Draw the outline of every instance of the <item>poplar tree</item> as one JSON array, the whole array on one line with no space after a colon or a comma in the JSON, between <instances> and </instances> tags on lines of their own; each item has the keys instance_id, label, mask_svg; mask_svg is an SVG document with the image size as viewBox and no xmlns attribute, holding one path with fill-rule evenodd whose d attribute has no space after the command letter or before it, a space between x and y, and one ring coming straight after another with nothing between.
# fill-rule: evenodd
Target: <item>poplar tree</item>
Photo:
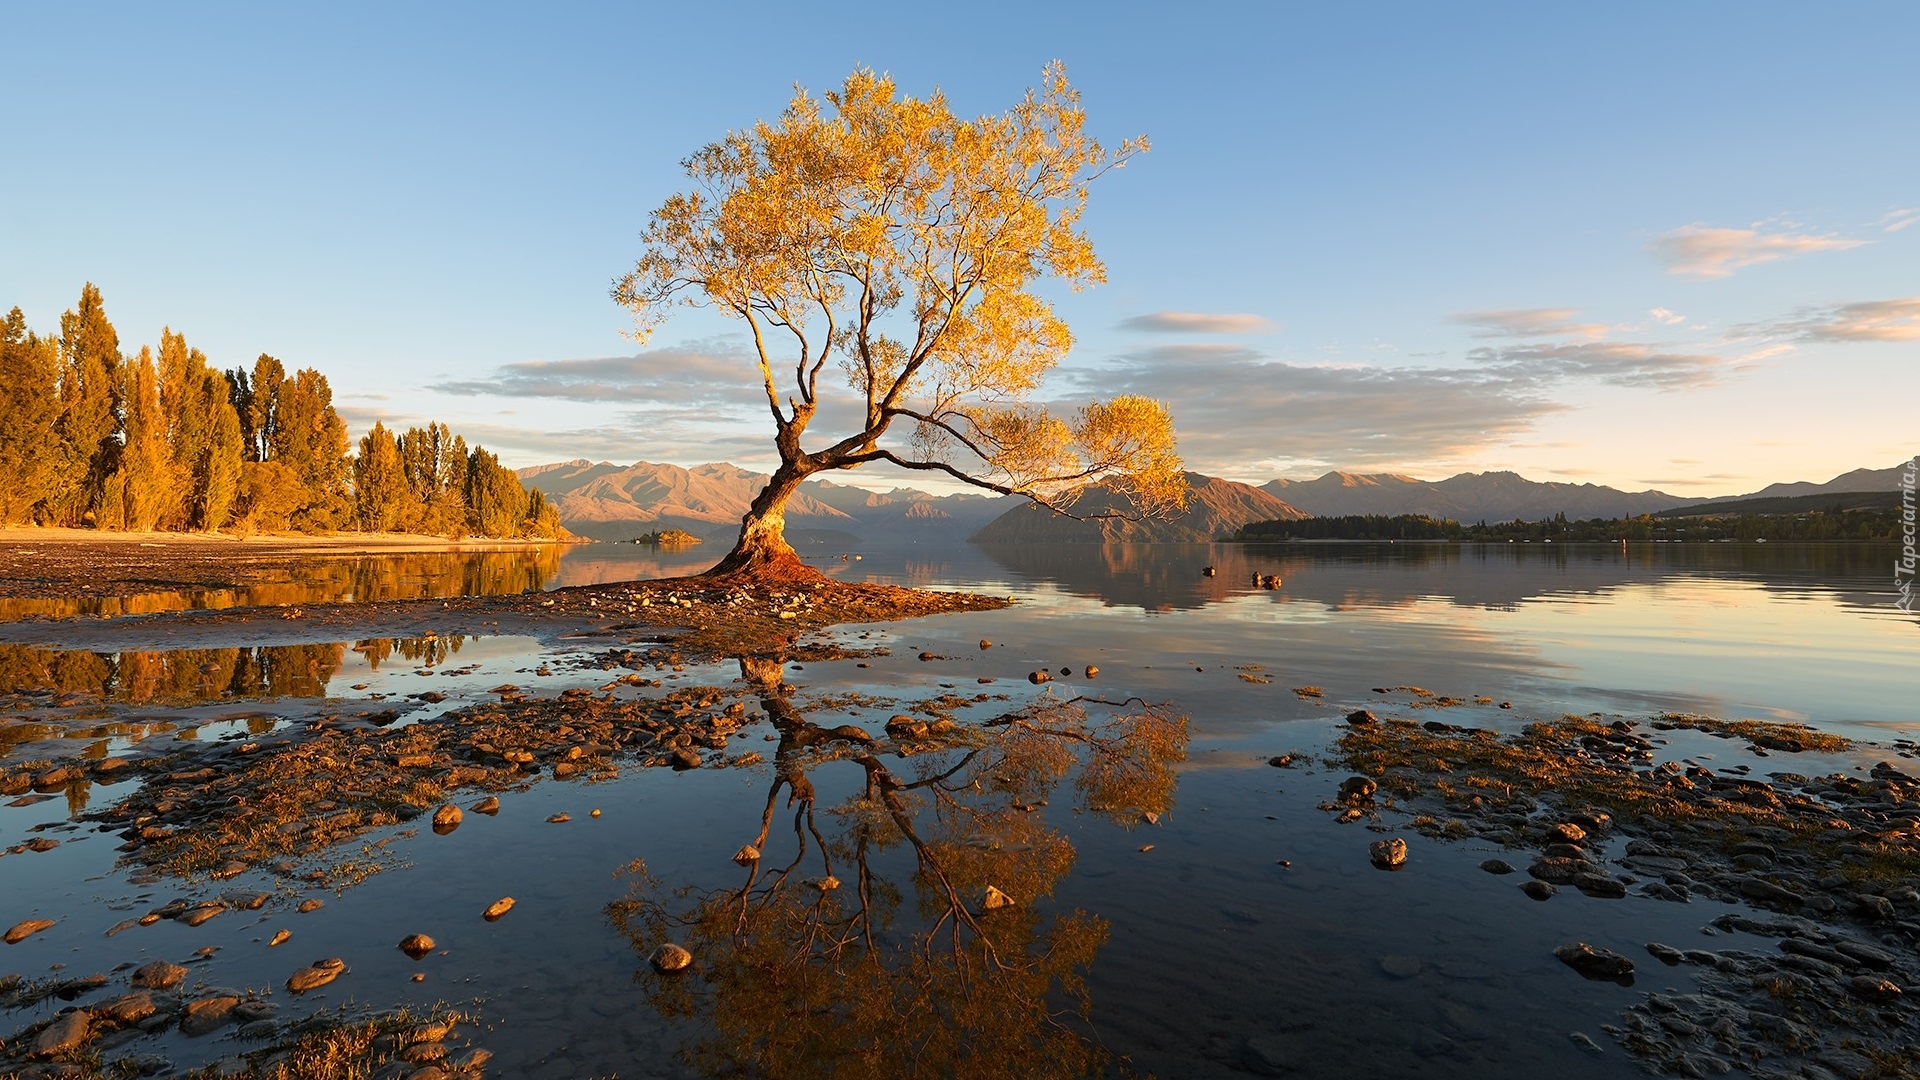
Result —
<instances>
[{"instance_id":1,"label":"poplar tree","mask_svg":"<svg viewBox=\"0 0 1920 1080\"><path fill-rule=\"evenodd\" d=\"M169 503L177 500L182 478L175 474L166 438L166 420L161 408L158 373L151 349L143 346L134 362L122 365L123 438L113 473L105 485L98 513L99 526L143 531L154 529Z\"/></svg>"},{"instance_id":2,"label":"poplar tree","mask_svg":"<svg viewBox=\"0 0 1920 1080\"><path fill-rule=\"evenodd\" d=\"M89 523L101 501L106 481L116 472L119 449L119 371L122 361L117 333L106 316L100 291L90 282L85 284L77 307L62 314L60 345L60 416L56 426L59 460L50 509L57 524L76 525Z\"/></svg>"},{"instance_id":3,"label":"poplar tree","mask_svg":"<svg viewBox=\"0 0 1920 1080\"><path fill-rule=\"evenodd\" d=\"M52 497L58 461L56 426L59 419L59 356L57 342L30 333L22 310L16 305L0 324L0 525L32 521L36 507Z\"/></svg>"},{"instance_id":4,"label":"poplar tree","mask_svg":"<svg viewBox=\"0 0 1920 1080\"><path fill-rule=\"evenodd\" d=\"M162 528L212 530L226 525L235 496L244 446L229 377L209 365L202 351L188 347L184 336L163 328L159 358L161 407L165 418L171 474L176 485L161 517Z\"/></svg>"},{"instance_id":5,"label":"poplar tree","mask_svg":"<svg viewBox=\"0 0 1920 1080\"><path fill-rule=\"evenodd\" d=\"M398 444L390 431L378 421L359 443L359 451L353 465L357 525L361 530L373 532L388 532L403 529L403 522L418 505L418 499L408 485Z\"/></svg>"}]
</instances>

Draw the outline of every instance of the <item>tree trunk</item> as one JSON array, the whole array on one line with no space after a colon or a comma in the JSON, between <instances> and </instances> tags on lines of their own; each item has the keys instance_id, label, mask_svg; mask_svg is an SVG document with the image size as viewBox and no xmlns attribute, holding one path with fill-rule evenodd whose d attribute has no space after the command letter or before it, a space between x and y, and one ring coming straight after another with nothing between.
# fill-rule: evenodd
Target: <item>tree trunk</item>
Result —
<instances>
[{"instance_id":1,"label":"tree trunk","mask_svg":"<svg viewBox=\"0 0 1920 1080\"><path fill-rule=\"evenodd\" d=\"M807 474L784 463L757 496L743 519L742 529L734 547L727 556L700 576L710 578L750 578L758 580L813 580L823 577L817 570L805 565L784 537L784 508Z\"/></svg>"}]
</instances>

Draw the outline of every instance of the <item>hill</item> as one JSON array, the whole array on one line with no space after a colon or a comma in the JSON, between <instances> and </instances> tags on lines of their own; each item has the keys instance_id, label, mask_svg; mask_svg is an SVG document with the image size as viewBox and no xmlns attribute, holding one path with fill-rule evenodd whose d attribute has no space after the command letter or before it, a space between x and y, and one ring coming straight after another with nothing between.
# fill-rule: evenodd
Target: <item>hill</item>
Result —
<instances>
[{"instance_id":1,"label":"hill","mask_svg":"<svg viewBox=\"0 0 1920 1080\"><path fill-rule=\"evenodd\" d=\"M1819 512L1830 513L1897 509L1901 504L1902 494L1897 490L1820 493L1791 496L1750 497L1725 499L1663 511L1653 516L1663 519L1728 515L1789 515Z\"/></svg>"},{"instance_id":2,"label":"hill","mask_svg":"<svg viewBox=\"0 0 1920 1080\"><path fill-rule=\"evenodd\" d=\"M1791 498L1820 495L1884 492L1899 492L1901 483L1901 475L1907 470L1904 462L1889 468L1881 469L1855 469L1823 483L1805 481L1778 483L1745 495L1731 496L1706 501L1707 505L1758 499Z\"/></svg>"},{"instance_id":3,"label":"hill","mask_svg":"<svg viewBox=\"0 0 1920 1080\"><path fill-rule=\"evenodd\" d=\"M1189 489L1188 510L1172 518L1131 521L1123 519L1078 520L1025 501L1008 510L971 536L972 543L995 544L1137 542L1203 542L1228 534L1253 521L1303 518L1309 516L1286 502L1247 484L1186 472ZM1086 491L1071 509L1073 514L1084 516L1128 508L1125 500L1110 489L1097 486Z\"/></svg>"},{"instance_id":4,"label":"hill","mask_svg":"<svg viewBox=\"0 0 1920 1080\"><path fill-rule=\"evenodd\" d=\"M1439 481L1424 481L1397 474L1357 474L1334 471L1310 481L1273 480L1260 488L1313 516L1332 517L1355 515L1424 515L1470 523L1482 521L1543 520L1564 513L1568 519L1617 518L1657 512L1696 501L1655 490L1628 492L1602 485L1531 481L1513 472L1464 473Z\"/></svg>"},{"instance_id":5,"label":"hill","mask_svg":"<svg viewBox=\"0 0 1920 1080\"><path fill-rule=\"evenodd\" d=\"M628 466L577 460L520 469L521 482L544 493L573 533L601 540L628 540L654 531L680 529L708 540L730 540L768 476L723 463L686 467L640 461ZM1009 499L969 494L938 496L906 487L883 493L824 481L808 481L787 507L788 538L796 544L817 543L844 546L865 542L954 542L995 518L1011 503Z\"/></svg>"}]
</instances>

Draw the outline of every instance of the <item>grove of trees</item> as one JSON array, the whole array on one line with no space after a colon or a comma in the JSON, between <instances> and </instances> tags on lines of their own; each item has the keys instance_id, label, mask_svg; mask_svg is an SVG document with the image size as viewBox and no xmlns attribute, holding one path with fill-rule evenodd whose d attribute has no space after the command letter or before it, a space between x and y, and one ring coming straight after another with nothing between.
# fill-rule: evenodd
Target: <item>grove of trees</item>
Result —
<instances>
[{"instance_id":1,"label":"grove of trees","mask_svg":"<svg viewBox=\"0 0 1920 1080\"><path fill-rule=\"evenodd\" d=\"M34 524L119 530L382 531L505 538L562 536L557 512L486 450L468 445L439 422L396 435L378 422L352 455L347 427L336 412L327 378L313 368L288 372L282 362L263 353L251 367L222 371L172 329L163 329L157 351L148 345L127 356L95 285L87 283L76 307L61 316L58 336L31 331L17 306L0 323L0 525Z\"/></svg>"}]
</instances>

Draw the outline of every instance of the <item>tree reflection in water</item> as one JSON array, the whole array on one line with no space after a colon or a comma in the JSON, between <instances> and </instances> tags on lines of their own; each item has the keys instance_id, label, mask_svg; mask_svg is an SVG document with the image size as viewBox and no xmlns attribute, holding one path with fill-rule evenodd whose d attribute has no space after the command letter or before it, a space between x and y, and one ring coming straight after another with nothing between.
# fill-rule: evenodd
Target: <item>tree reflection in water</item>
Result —
<instances>
[{"instance_id":1,"label":"tree reflection in water","mask_svg":"<svg viewBox=\"0 0 1920 1080\"><path fill-rule=\"evenodd\" d=\"M1153 707L1048 699L977 726L895 721L889 732L909 754L890 766L879 759L896 746L863 738L858 729L820 727L795 712L775 661L741 661L780 737L757 834L736 856L746 878L736 887L710 890L671 886L634 862L630 896L609 908L611 919L642 958L669 941L692 950L693 969L674 975L639 972L661 1014L697 1021L703 1028L681 1055L707 1075L898 1077L926 1072L954 1076L1082 1076L1112 1065L1087 1025L1090 1004L1083 975L1108 935L1106 920L1082 910L1061 911L1048 900L1075 860L1073 845L1038 812L1071 776L1076 809L1128 825L1170 809L1188 738L1187 719ZM810 774L844 765L861 769L857 793L835 807L819 808ZM791 841L774 828L783 810L791 810Z\"/></svg>"}]
</instances>

